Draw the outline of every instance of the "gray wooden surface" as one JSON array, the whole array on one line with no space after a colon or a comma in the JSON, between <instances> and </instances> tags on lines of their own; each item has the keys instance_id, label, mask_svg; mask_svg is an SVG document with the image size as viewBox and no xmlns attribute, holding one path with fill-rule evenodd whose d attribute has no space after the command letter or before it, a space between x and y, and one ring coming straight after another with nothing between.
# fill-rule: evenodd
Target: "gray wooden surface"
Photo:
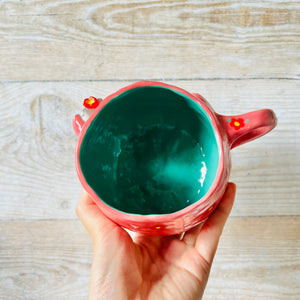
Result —
<instances>
[{"instance_id":1,"label":"gray wooden surface","mask_svg":"<svg viewBox=\"0 0 300 300\"><path fill-rule=\"evenodd\" d=\"M278 127L266 136L232 150L232 179L237 185L237 197L232 213L222 237L205 294L203 299L300 299L300 147L299 143L300 117L299 93L300 87L300 3L296 1L134 1L25 1L1 0L0 5L0 245L0 299L87 299L92 249L88 235L76 217L74 209L82 190L74 168L74 151L77 139L71 125L72 116L80 111L82 100L91 95L103 97L132 82L143 79L153 79L172 84L203 95L219 113L231 115L263 108L272 108L278 116Z\"/></svg>"}]
</instances>

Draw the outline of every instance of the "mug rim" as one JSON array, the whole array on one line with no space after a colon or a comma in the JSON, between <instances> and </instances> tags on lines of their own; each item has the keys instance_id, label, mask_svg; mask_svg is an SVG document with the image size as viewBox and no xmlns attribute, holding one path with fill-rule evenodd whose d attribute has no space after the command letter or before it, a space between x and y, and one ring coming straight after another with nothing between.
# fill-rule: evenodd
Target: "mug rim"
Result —
<instances>
[{"instance_id":1,"label":"mug rim","mask_svg":"<svg viewBox=\"0 0 300 300\"><path fill-rule=\"evenodd\" d=\"M126 86L111 94L102 100L98 106L93 112L89 118L84 124L80 133L76 147L75 156L76 172L83 187L95 202L102 212L113 219L122 220L122 223L131 222L137 223L141 222L145 224L156 222L165 222L173 220L192 213L195 209L204 204L212 195L217 188L221 179L224 169L224 150L222 138L218 127L216 119L211 108L207 106L207 101L201 102L199 98L183 89L175 86L160 82L152 81L139 81ZM215 178L210 188L204 196L194 203L189 205L186 207L175 212L164 214L147 214L147 215L125 212L112 207L101 199L89 185L85 179L81 170L79 159L80 148L87 129L101 109L110 101L126 91L139 87L151 87L149 86L161 87L169 89L169 90L178 92L186 96L200 105L207 115L213 127L215 136L217 143L219 155L219 162Z\"/></svg>"}]
</instances>

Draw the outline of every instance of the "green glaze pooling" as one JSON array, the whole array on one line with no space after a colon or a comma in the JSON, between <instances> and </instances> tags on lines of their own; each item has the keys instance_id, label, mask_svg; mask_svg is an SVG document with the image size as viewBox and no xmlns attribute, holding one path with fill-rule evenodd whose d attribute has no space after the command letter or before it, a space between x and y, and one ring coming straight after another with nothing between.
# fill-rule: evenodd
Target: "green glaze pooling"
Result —
<instances>
[{"instance_id":1,"label":"green glaze pooling","mask_svg":"<svg viewBox=\"0 0 300 300\"><path fill-rule=\"evenodd\" d=\"M137 214L165 214L177 211L197 201L207 193L215 178L219 160L219 155L217 143L211 123L207 115L200 105L179 92L156 86L149 87L139 87L125 92L113 99L100 111L87 130L81 145L79 159L82 172L85 179L90 186L105 203L121 211Z\"/></svg>"}]
</instances>

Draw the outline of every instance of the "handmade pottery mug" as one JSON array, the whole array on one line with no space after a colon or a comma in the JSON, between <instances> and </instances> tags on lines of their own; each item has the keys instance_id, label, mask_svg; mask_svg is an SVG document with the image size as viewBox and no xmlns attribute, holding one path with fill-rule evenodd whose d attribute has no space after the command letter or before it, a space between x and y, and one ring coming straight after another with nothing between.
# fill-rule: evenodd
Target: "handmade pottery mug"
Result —
<instances>
[{"instance_id":1,"label":"handmade pottery mug","mask_svg":"<svg viewBox=\"0 0 300 300\"><path fill-rule=\"evenodd\" d=\"M123 88L99 102L94 96L85 100L85 105L93 110L86 122L78 115L73 118L73 127L79 137L76 149L76 167L79 178L84 188L90 195L102 212L109 218L121 226L136 232L159 235L170 235L180 233L188 230L205 220L215 209L224 193L228 181L231 166L230 157L230 149L264 135L276 126L276 117L272 110L264 109L237 116L225 116L217 114L200 94L192 94L180 88L159 82L141 81Z\"/></svg>"}]
</instances>

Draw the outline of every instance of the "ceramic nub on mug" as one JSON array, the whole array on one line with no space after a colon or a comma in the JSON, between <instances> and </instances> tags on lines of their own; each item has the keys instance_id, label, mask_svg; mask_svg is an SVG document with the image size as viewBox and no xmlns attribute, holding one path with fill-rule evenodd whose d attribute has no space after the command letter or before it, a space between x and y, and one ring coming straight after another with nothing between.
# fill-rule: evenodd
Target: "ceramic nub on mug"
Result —
<instances>
[{"instance_id":1,"label":"ceramic nub on mug","mask_svg":"<svg viewBox=\"0 0 300 300\"><path fill-rule=\"evenodd\" d=\"M200 94L192 94L180 88L162 83L143 81L128 86L107 97L97 107L98 99L91 97L85 100L85 104L92 109L92 113L85 123L78 114L73 118L73 127L79 137L76 152L76 167L79 178L84 188L106 216L121 226L137 232L159 235L169 235L187 231L206 219L216 208L225 190L230 171L230 149L264 135L276 126L276 117L272 110L264 109L237 116L223 116L216 113Z\"/></svg>"}]
</instances>

